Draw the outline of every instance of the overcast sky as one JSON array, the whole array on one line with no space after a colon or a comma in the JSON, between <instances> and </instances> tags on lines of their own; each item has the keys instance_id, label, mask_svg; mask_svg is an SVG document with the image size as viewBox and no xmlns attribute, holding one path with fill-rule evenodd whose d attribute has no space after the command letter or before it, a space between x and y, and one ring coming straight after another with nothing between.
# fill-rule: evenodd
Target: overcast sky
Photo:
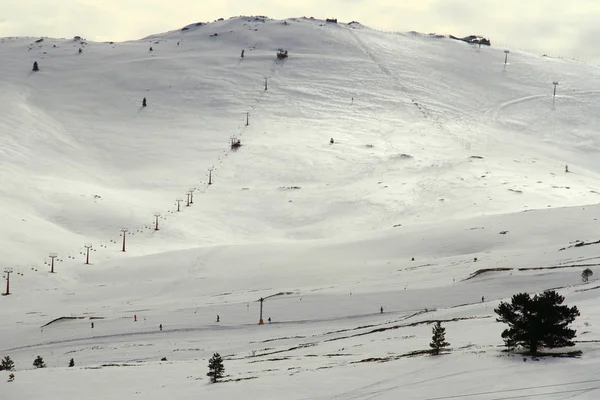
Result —
<instances>
[{"instance_id":1,"label":"overcast sky","mask_svg":"<svg viewBox=\"0 0 600 400\"><path fill-rule=\"evenodd\" d=\"M600 34L600 0L299 0L0 0L0 36L43 36L68 38L78 35L97 41L117 41L137 39L152 34L179 28L192 22L207 21L239 15L264 15L278 19L303 16L319 18L335 17L344 22L355 20L379 30L430 32L459 35L479 34L491 39L493 46L504 47L573 58L596 63L600 63L600 47L595 43Z\"/></svg>"}]
</instances>

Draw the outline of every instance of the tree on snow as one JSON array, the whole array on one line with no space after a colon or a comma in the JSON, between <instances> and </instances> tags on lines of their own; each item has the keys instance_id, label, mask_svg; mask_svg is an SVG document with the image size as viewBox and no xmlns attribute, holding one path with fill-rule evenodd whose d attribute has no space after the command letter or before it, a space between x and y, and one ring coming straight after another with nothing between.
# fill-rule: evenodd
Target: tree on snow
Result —
<instances>
[{"instance_id":1,"label":"tree on snow","mask_svg":"<svg viewBox=\"0 0 600 400\"><path fill-rule=\"evenodd\" d=\"M206 375L211 377L211 382L216 383L218 379L222 378L225 370L221 356L216 352L209 361L208 368L209 366L209 371Z\"/></svg>"},{"instance_id":2,"label":"tree on snow","mask_svg":"<svg viewBox=\"0 0 600 400\"><path fill-rule=\"evenodd\" d=\"M432 349L432 354L438 355L442 349L451 345L445 341L445 328L441 326L441 322L438 321L434 326L432 330L433 335L432 338L432 342L429 344Z\"/></svg>"},{"instance_id":3,"label":"tree on snow","mask_svg":"<svg viewBox=\"0 0 600 400\"><path fill-rule=\"evenodd\" d=\"M44 362L42 357L38 355L36 359L34 360L33 365L34 367L39 368L45 368L46 366Z\"/></svg>"},{"instance_id":4,"label":"tree on snow","mask_svg":"<svg viewBox=\"0 0 600 400\"><path fill-rule=\"evenodd\" d=\"M68 368L69 367L74 367L75 363L74 364L74 360L72 357L69 362Z\"/></svg>"},{"instance_id":5,"label":"tree on snow","mask_svg":"<svg viewBox=\"0 0 600 400\"><path fill-rule=\"evenodd\" d=\"M580 314L576 306L570 307L562 304L565 298L554 291L547 291L540 295L536 295L532 298L528 293L514 294L510 303L503 302L494 310L498 315L497 321L508 324L509 328L504 330L502 334L505 344L510 349L521 347L528 349L530 353L536 354L540 347L551 348L574 346L572 339L576 336L576 331L567 327Z\"/></svg>"},{"instance_id":6,"label":"tree on snow","mask_svg":"<svg viewBox=\"0 0 600 400\"><path fill-rule=\"evenodd\" d=\"M37 62L36 60L33 64L32 72L33 71L37 71L35 72L39 71L39 67Z\"/></svg>"},{"instance_id":7,"label":"tree on snow","mask_svg":"<svg viewBox=\"0 0 600 400\"><path fill-rule=\"evenodd\" d=\"M5 356L0 363L0 370L13 371L14 369L14 363L10 357L9 356Z\"/></svg>"},{"instance_id":8,"label":"tree on snow","mask_svg":"<svg viewBox=\"0 0 600 400\"><path fill-rule=\"evenodd\" d=\"M584 282L588 282L589 278L589 277L593 275L593 271L591 269L587 268L582 272L581 277L582 275L582 281Z\"/></svg>"}]
</instances>

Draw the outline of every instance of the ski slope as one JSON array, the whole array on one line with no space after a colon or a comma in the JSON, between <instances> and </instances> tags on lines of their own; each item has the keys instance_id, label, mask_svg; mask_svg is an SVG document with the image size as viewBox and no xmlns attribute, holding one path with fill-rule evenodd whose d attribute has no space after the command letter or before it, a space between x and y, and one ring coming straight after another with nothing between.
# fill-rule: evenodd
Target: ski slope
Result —
<instances>
[{"instance_id":1,"label":"ski slope","mask_svg":"<svg viewBox=\"0 0 600 400\"><path fill-rule=\"evenodd\" d=\"M15 382L0 381L0 399L45 398L127 399L139 395L152 400L175 394L178 398L335 399L565 398L596 399L599 392L596 320L600 315L596 277L583 285L580 271L598 266L597 245L573 246L579 241L596 242L600 193L597 128L600 93L598 67L513 51L504 65L504 48L475 48L462 42L420 34L379 32L357 24L332 24L305 18L274 20L257 17L238 17L207 24L196 24L131 42L101 43L75 39L4 38L0 40L0 133L0 245L4 267L13 267L10 296L0 296L0 358L9 354L16 364ZM582 313L575 323L582 357L533 360L502 352L502 325L495 322L494 306L518 292L537 292L556 287ZM435 358L418 352L429 348L432 321L443 320L452 352ZM211 385L206 376L208 359L216 351L224 357L228 383ZM264 302L264 319L274 322L258 326L260 297L273 296ZM30 369L37 354L45 358L48 369ZM50 252L56 252L55 274L49 274ZM278 48L288 49L289 59L276 60ZM126 252L122 252L121 228L127 228ZM90 264L86 266L84 244L91 244ZM231 137L242 140L237 152L230 148ZM185 205L191 189L194 204ZM559 81L555 98L551 82ZM65 368L72 357L77 367ZM41 71L31 72L34 60Z\"/></svg>"}]
</instances>

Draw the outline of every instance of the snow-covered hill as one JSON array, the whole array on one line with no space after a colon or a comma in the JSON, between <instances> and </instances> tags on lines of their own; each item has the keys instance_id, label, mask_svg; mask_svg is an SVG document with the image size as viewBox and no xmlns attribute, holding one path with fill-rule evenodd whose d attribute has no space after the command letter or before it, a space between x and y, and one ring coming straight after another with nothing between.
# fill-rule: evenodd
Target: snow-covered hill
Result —
<instances>
[{"instance_id":1,"label":"snow-covered hill","mask_svg":"<svg viewBox=\"0 0 600 400\"><path fill-rule=\"evenodd\" d=\"M600 313L594 282L581 284L581 269L597 265L596 245L574 247L575 241L596 242L600 173L597 132L600 87L598 67L512 51L504 65L504 49L472 47L465 43L428 35L382 33L364 27L300 18L281 21L255 17L241 17L207 24L199 24L125 43L96 43L80 39L3 38L0 45L0 211L2 267L13 267L10 296L1 297L0 356L9 355L17 362L17 381L0 385L9 398L128 398L137 393L147 398L211 396L215 398L453 398L495 399L563 392L595 399L597 357L595 320ZM495 322L493 307L516 292L533 292L555 287L582 310L577 326L583 358L527 363L499 352L501 325ZM445 320L453 352L444 357L407 356L428 347L432 320ZM210 386L205 378L207 359L216 351L224 355L228 375L239 382ZM274 324L258 326L258 298L283 293L263 303ZM24 372L39 353L51 369ZM48 274L49 252L57 253L56 274ZM92 244L91 265L85 265L84 243ZM121 252L121 228L128 228L126 253ZM274 57L280 47L290 53L284 61ZM242 146L234 152L230 138L240 139ZM193 204L186 206L187 191L193 190ZM76 369L62 368L75 357ZM33 61L39 62L40 72L31 72ZM560 82L553 98L553 81Z\"/></svg>"}]
</instances>

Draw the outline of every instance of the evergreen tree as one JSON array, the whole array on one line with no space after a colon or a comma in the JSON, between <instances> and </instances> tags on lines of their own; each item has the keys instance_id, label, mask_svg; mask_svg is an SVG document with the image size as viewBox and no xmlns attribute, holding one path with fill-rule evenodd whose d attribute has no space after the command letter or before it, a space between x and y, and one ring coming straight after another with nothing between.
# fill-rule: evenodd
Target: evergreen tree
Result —
<instances>
[{"instance_id":1,"label":"evergreen tree","mask_svg":"<svg viewBox=\"0 0 600 400\"><path fill-rule=\"evenodd\" d=\"M581 277L582 275L582 281L584 282L588 282L589 278L589 277L593 275L593 271L591 269L587 268L582 272Z\"/></svg>"},{"instance_id":2,"label":"evergreen tree","mask_svg":"<svg viewBox=\"0 0 600 400\"><path fill-rule=\"evenodd\" d=\"M209 371L206 376L210 376L213 383L217 383L218 379L222 378L225 370L221 356L216 352L209 361L208 368L209 366Z\"/></svg>"},{"instance_id":3,"label":"evergreen tree","mask_svg":"<svg viewBox=\"0 0 600 400\"><path fill-rule=\"evenodd\" d=\"M74 367L75 363L74 364L74 360L72 357L69 362L69 366L68 364L69 367Z\"/></svg>"},{"instance_id":4,"label":"evergreen tree","mask_svg":"<svg viewBox=\"0 0 600 400\"><path fill-rule=\"evenodd\" d=\"M40 356L36 356L38 357L34 360L33 365L34 366L37 368L45 368L46 366L44 362L42 357Z\"/></svg>"},{"instance_id":5,"label":"evergreen tree","mask_svg":"<svg viewBox=\"0 0 600 400\"><path fill-rule=\"evenodd\" d=\"M432 354L438 355L442 349L451 345L445 341L445 328L441 326L441 322L438 321L434 326L432 330L433 335L432 338L432 342L429 344L432 349Z\"/></svg>"},{"instance_id":6,"label":"evergreen tree","mask_svg":"<svg viewBox=\"0 0 600 400\"><path fill-rule=\"evenodd\" d=\"M7 357L3 358L0 364L0 370L13 371L14 369L14 363L10 357L9 356L5 356Z\"/></svg>"},{"instance_id":7,"label":"evergreen tree","mask_svg":"<svg viewBox=\"0 0 600 400\"><path fill-rule=\"evenodd\" d=\"M574 346L572 339L576 336L576 331L567 327L580 314L576 306L570 308L562 304L565 298L554 291L547 291L540 295L536 295L532 298L526 293L514 294L510 303L503 302L494 310L498 315L497 321L508 324L509 328L504 330L502 334L505 344L510 350L519 347L527 348L532 354L536 354L540 347L552 348Z\"/></svg>"},{"instance_id":8,"label":"evergreen tree","mask_svg":"<svg viewBox=\"0 0 600 400\"><path fill-rule=\"evenodd\" d=\"M32 70L35 71L39 71L39 67L37 61L33 63L33 67Z\"/></svg>"}]
</instances>

